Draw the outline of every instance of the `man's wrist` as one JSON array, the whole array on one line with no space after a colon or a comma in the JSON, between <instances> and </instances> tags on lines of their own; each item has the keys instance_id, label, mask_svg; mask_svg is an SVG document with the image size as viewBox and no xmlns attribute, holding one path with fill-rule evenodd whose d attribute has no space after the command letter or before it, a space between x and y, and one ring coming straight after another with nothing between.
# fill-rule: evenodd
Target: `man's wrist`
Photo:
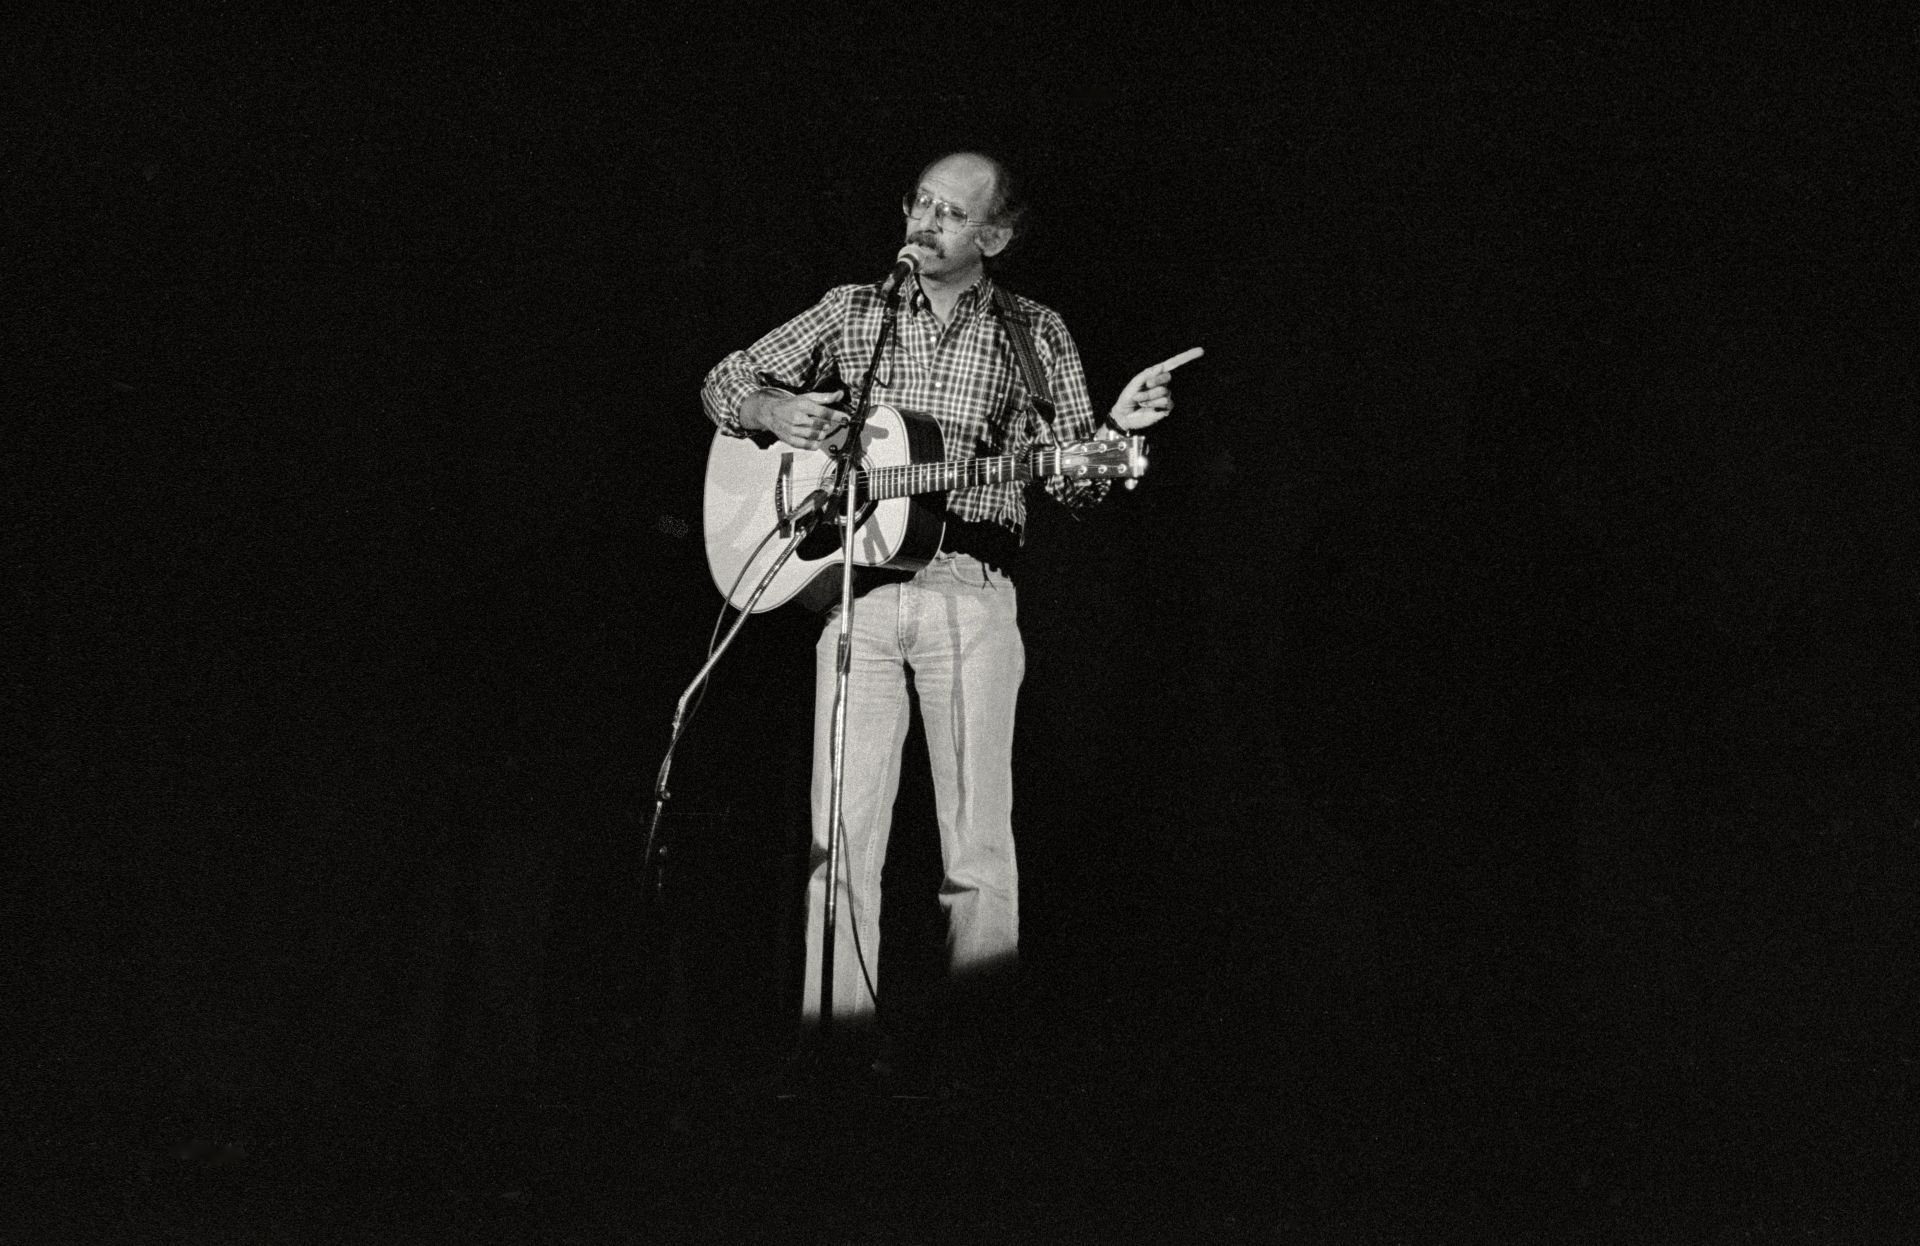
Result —
<instances>
[{"instance_id":1,"label":"man's wrist","mask_svg":"<svg viewBox=\"0 0 1920 1246\"><path fill-rule=\"evenodd\" d=\"M736 409L735 420L744 430L757 430L765 427L765 405L771 399L781 395L783 391L763 386L750 391L742 397Z\"/></svg>"},{"instance_id":2,"label":"man's wrist","mask_svg":"<svg viewBox=\"0 0 1920 1246\"><path fill-rule=\"evenodd\" d=\"M757 402L764 389L753 389L742 395L724 419L721 430L731 436L746 437L755 429L762 427L762 422L758 417Z\"/></svg>"}]
</instances>

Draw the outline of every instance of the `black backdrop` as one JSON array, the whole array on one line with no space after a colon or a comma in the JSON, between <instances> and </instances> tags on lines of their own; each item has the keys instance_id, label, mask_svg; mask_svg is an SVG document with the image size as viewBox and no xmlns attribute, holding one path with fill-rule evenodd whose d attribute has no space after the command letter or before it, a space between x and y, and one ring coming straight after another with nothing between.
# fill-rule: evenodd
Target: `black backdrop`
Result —
<instances>
[{"instance_id":1,"label":"black backdrop","mask_svg":"<svg viewBox=\"0 0 1920 1246\"><path fill-rule=\"evenodd\" d=\"M1872 1115L1910 1065L1914 650L1913 31L1776 18L1741 23L1551 18L1532 6L1475 5L1413 24L1310 8L1275 16L1046 17L989 3L942 14L866 5L785 25L702 16L246 18L22 29L8 45L6 334L17 511L8 554L23 744L8 886L34 1088L61 1120L126 1119L151 1144L286 1117L351 1122L532 1084L601 1097L684 1033L753 1053L779 1046L806 775L809 619L768 615L725 669L676 765L678 900L666 932L635 916L633 861L674 696L698 664L717 601L699 550L703 371L837 282L878 277L899 239L894 197L931 154L984 144L1026 171L1037 227L1005 279L1065 314L1099 400L1145 364L1197 344L1145 484L1085 522L1039 513L1021 587L1031 661L1019 764L1030 970L1069 1035L1116 1034L1183 1067L1249 1079L1284 1047L1431 1070L1457 1092L1504 1076L1586 1103L1820 1103ZM937 961L925 911L900 902L902 975Z\"/></svg>"}]
</instances>

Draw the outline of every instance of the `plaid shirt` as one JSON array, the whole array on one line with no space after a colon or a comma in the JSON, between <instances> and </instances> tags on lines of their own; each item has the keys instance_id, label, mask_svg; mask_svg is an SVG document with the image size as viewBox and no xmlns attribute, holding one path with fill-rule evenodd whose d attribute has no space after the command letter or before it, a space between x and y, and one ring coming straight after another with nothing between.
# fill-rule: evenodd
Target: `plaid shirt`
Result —
<instances>
[{"instance_id":1,"label":"plaid shirt","mask_svg":"<svg viewBox=\"0 0 1920 1246\"><path fill-rule=\"evenodd\" d=\"M917 284L897 312L898 328L876 370L872 402L930 415L942 432L946 459L1024 453L1049 437L1044 421L1032 409L1013 343L992 306L992 281L984 276L959 298L944 332ZM844 389L850 402L871 357L887 309L875 285L842 285L828 292L818 303L744 350L727 355L706 377L701 396L707 415L725 430L744 396L769 385L806 393ZM1050 309L1017 295L1057 410L1051 441L1066 444L1093 437L1096 428L1080 357L1062 319ZM957 520L995 522L1021 538L1025 522L1024 485L1014 481L950 491L947 512ZM1044 488L1063 504L1076 509L1102 499L1110 483L1052 479Z\"/></svg>"}]
</instances>

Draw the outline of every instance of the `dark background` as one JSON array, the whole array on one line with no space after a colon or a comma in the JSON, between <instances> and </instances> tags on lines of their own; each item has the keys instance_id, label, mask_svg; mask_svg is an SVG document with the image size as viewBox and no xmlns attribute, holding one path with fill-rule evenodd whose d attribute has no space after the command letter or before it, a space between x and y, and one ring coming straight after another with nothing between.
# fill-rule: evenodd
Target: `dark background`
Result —
<instances>
[{"instance_id":1,"label":"dark background","mask_svg":"<svg viewBox=\"0 0 1920 1246\"><path fill-rule=\"evenodd\" d=\"M991 2L938 11L860 4L790 22L572 9L536 20L213 16L126 27L27 25L4 43L5 321L18 830L6 838L11 996L29 1042L12 1081L36 1213L100 1216L87 1241L189 1215L216 1237L285 1199L291 1227L359 1214L343 1189L395 1191L380 1223L608 1241L648 1223L735 1240L779 1219L845 1240L931 1240L972 1227L1002 1241L1097 1213L1178 1236L1302 1232L1596 1241L1741 1224L1849 1235L1890 1206L1914 1052L1915 627L1914 28L1824 21L1565 19L1532 5L1464 5L1413 23L1341 14L1057 16ZM931 155L979 143L1024 170L1037 213L1005 280L1063 313L1101 403L1144 365L1196 344L1146 482L1082 522L1039 510L1020 584L1030 658L1018 768L1031 1080L991 1117L882 1119L889 1164L825 1168L862 1197L815 1205L763 1174L801 1172L736 1087L786 1050L815 618L763 615L730 658L675 763L670 887L649 905L637 861L673 701L700 662L718 602L699 545L703 372L840 281L877 279L899 243L896 197ZM889 981L926 980L939 960L924 787L908 784L889 917ZM994 1196L920 1220L955 1133L1007 1140L1007 1169L947 1157ZM736 1113L689 1127L688 1088Z\"/></svg>"}]
</instances>

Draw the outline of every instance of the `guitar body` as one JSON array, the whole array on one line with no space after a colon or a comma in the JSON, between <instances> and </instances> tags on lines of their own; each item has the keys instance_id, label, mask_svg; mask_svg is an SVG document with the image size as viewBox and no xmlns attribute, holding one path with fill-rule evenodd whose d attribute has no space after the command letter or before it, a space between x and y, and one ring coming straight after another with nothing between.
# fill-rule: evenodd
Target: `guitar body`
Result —
<instances>
[{"instance_id":1,"label":"guitar body","mask_svg":"<svg viewBox=\"0 0 1920 1246\"><path fill-rule=\"evenodd\" d=\"M793 533L786 520L811 494L831 483L835 461L826 450L799 450L763 433L749 439L715 435L709 454L702 524L710 569L717 587L740 609ZM944 525L945 491L934 491L867 502L857 510L853 555L855 565L918 571L936 554ZM820 609L839 599L839 569L843 560L843 528L836 515L815 525L754 607L757 613L773 609L797 598ZM944 451L940 431L932 420L917 413L875 405L863 430L857 466L864 472L939 462ZM834 450L844 444L844 430L827 441Z\"/></svg>"}]
</instances>

